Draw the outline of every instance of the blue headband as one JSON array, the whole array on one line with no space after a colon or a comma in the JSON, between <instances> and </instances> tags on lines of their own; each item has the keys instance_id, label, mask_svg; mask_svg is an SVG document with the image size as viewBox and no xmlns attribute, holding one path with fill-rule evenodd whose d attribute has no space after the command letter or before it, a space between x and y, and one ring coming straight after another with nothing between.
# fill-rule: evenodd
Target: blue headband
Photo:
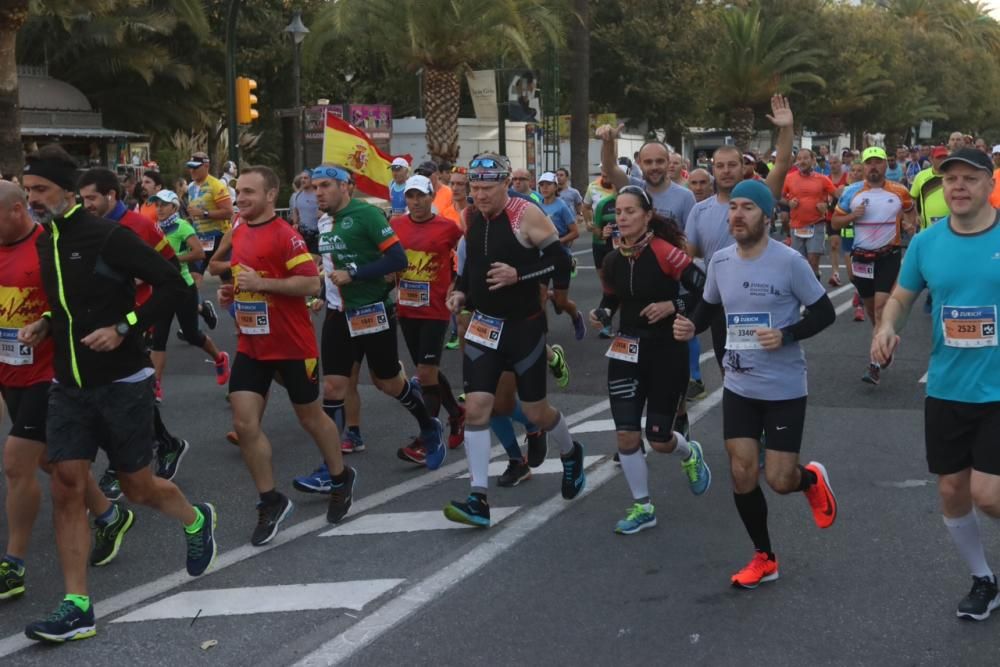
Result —
<instances>
[{"instance_id":1,"label":"blue headband","mask_svg":"<svg viewBox=\"0 0 1000 667\"><path fill-rule=\"evenodd\" d=\"M349 183L350 181L350 175L346 170L335 167L325 166L320 166L313 169L311 173L311 178L315 180L316 179L326 178L342 182Z\"/></svg>"},{"instance_id":2,"label":"blue headband","mask_svg":"<svg viewBox=\"0 0 1000 667\"><path fill-rule=\"evenodd\" d=\"M773 212L774 206L774 198L769 188L760 181L752 180L743 180L734 187L730 194L730 199L743 198L750 199L762 210L765 217L770 218Z\"/></svg>"}]
</instances>

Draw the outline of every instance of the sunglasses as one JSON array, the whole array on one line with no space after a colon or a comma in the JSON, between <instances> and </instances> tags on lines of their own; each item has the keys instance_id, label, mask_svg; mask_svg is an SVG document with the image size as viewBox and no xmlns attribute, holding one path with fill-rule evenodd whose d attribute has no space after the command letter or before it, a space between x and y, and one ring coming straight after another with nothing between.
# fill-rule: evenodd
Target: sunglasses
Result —
<instances>
[{"instance_id":1,"label":"sunglasses","mask_svg":"<svg viewBox=\"0 0 1000 667\"><path fill-rule=\"evenodd\" d=\"M470 171L468 174L469 181L476 182L505 182L509 175L507 172L500 171L486 172L478 172Z\"/></svg>"},{"instance_id":2,"label":"sunglasses","mask_svg":"<svg viewBox=\"0 0 1000 667\"><path fill-rule=\"evenodd\" d=\"M496 159L489 157L484 157L480 158L475 158L470 162L469 167L471 169L476 169L480 168L487 169L507 169L507 165Z\"/></svg>"},{"instance_id":3,"label":"sunglasses","mask_svg":"<svg viewBox=\"0 0 1000 667\"><path fill-rule=\"evenodd\" d=\"M619 190L619 194L631 194L638 197L645 202L646 206L645 208L650 209L652 208L652 202L647 192L641 187L633 185L629 185Z\"/></svg>"}]
</instances>

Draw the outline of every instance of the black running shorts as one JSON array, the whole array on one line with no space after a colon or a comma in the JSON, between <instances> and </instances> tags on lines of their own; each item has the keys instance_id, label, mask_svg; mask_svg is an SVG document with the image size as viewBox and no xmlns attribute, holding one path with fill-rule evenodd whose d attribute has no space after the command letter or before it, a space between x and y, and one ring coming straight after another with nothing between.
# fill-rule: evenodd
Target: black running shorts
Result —
<instances>
[{"instance_id":1,"label":"black running shorts","mask_svg":"<svg viewBox=\"0 0 1000 667\"><path fill-rule=\"evenodd\" d=\"M292 403L298 405L310 404L318 399L319 395L318 359L272 360L257 360L243 353L238 352L232 366L229 384L229 392L249 391L266 397L276 374L280 374L281 382L285 388Z\"/></svg>"},{"instance_id":2,"label":"black running shorts","mask_svg":"<svg viewBox=\"0 0 1000 667\"><path fill-rule=\"evenodd\" d=\"M746 398L726 388L723 393L723 430L725 439L746 438L759 440L763 432L766 436L765 448L770 450L799 453L803 437L807 397L803 397L785 400L769 400Z\"/></svg>"},{"instance_id":3,"label":"black running shorts","mask_svg":"<svg viewBox=\"0 0 1000 667\"><path fill-rule=\"evenodd\" d=\"M0 385L0 391L6 404L12 424L9 436L45 443L46 439L46 420L50 382L41 382L25 387L8 387Z\"/></svg>"},{"instance_id":4,"label":"black running shorts","mask_svg":"<svg viewBox=\"0 0 1000 667\"><path fill-rule=\"evenodd\" d=\"M671 440L676 413L686 394L689 377L689 354L687 345L654 338L641 338L639 342L638 363L609 358L607 382L612 415L616 431L641 432L641 419L645 408L646 414L646 436L650 441L665 442Z\"/></svg>"},{"instance_id":5,"label":"black running shorts","mask_svg":"<svg viewBox=\"0 0 1000 667\"><path fill-rule=\"evenodd\" d=\"M439 320L408 318L400 318L399 319L399 327L413 363L417 365L439 366L446 338L450 324L449 320Z\"/></svg>"},{"instance_id":6,"label":"black running shorts","mask_svg":"<svg viewBox=\"0 0 1000 667\"><path fill-rule=\"evenodd\" d=\"M374 377L380 380L388 380L398 375L400 371L396 332L397 322L395 315L391 313L388 318L389 329L351 338L345 312L328 308L321 335L322 362L324 374L350 378L354 364L366 359L369 369Z\"/></svg>"},{"instance_id":7,"label":"black running shorts","mask_svg":"<svg viewBox=\"0 0 1000 667\"><path fill-rule=\"evenodd\" d=\"M155 405L153 388L154 380L153 375L139 382L117 382L93 387L77 388L61 383L53 383L49 392L47 428L47 449L49 461L54 463L76 460L94 460L99 449L105 449L112 469L125 473L134 473L149 465L153 457L155 436L153 423Z\"/></svg>"},{"instance_id":8,"label":"black running shorts","mask_svg":"<svg viewBox=\"0 0 1000 667\"><path fill-rule=\"evenodd\" d=\"M1000 429L1000 402L976 403L966 403L939 399L928 396L925 400L925 440L928 468L931 473L941 475L958 473L970 467L980 472L1000 476L1000 450L997 440Z\"/></svg>"},{"instance_id":9,"label":"black running shorts","mask_svg":"<svg viewBox=\"0 0 1000 667\"><path fill-rule=\"evenodd\" d=\"M529 319L505 321L496 350L468 339L465 342L463 365L464 389L465 393L480 392L495 394L501 374L505 371L512 371L516 377L518 395L523 402L536 402L546 398L547 366L545 335L545 320L540 315Z\"/></svg>"},{"instance_id":10,"label":"black running shorts","mask_svg":"<svg viewBox=\"0 0 1000 667\"><path fill-rule=\"evenodd\" d=\"M874 279L860 278L856 273L852 273L852 282L856 288L860 297L866 299L874 297L876 293L890 294L895 285L901 266L901 253L898 249L892 252L883 255L874 260ZM851 262L856 261L852 255Z\"/></svg>"}]
</instances>

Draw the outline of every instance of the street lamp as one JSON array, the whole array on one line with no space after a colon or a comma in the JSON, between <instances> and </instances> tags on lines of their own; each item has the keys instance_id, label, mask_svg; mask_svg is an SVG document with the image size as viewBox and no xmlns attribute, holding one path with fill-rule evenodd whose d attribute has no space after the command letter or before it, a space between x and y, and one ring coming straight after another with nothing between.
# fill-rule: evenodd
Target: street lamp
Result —
<instances>
[{"instance_id":1,"label":"street lamp","mask_svg":"<svg viewBox=\"0 0 1000 667\"><path fill-rule=\"evenodd\" d=\"M301 105L301 62L300 55L301 45L309 31L302 21L301 11L296 10L289 25L284 28L285 32L290 34L293 41L293 84L294 106L298 112L299 140L296 146L296 152L295 166L297 170L302 170L304 162L304 146L305 142L304 111Z\"/></svg>"}]
</instances>

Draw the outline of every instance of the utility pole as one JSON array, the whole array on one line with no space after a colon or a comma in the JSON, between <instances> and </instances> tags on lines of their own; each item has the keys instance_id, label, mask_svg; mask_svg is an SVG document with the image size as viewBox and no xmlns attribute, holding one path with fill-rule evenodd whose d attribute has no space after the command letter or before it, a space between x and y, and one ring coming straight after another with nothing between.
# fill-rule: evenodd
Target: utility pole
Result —
<instances>
[{"instance_id":1,"label":"utility pole","mask_svg":"<svg viewBox=\"0 0 1000 667\"><path fill-rule=\"evenodd\" d=\"M239 165L238 136L238 129L236 115L236 68L235 64L236 32L237 21L243 0L229 0L226 12L226 61L225 65L226 81L228 142L228 151L229 159Z\"/></svg>"}]
</instances>

